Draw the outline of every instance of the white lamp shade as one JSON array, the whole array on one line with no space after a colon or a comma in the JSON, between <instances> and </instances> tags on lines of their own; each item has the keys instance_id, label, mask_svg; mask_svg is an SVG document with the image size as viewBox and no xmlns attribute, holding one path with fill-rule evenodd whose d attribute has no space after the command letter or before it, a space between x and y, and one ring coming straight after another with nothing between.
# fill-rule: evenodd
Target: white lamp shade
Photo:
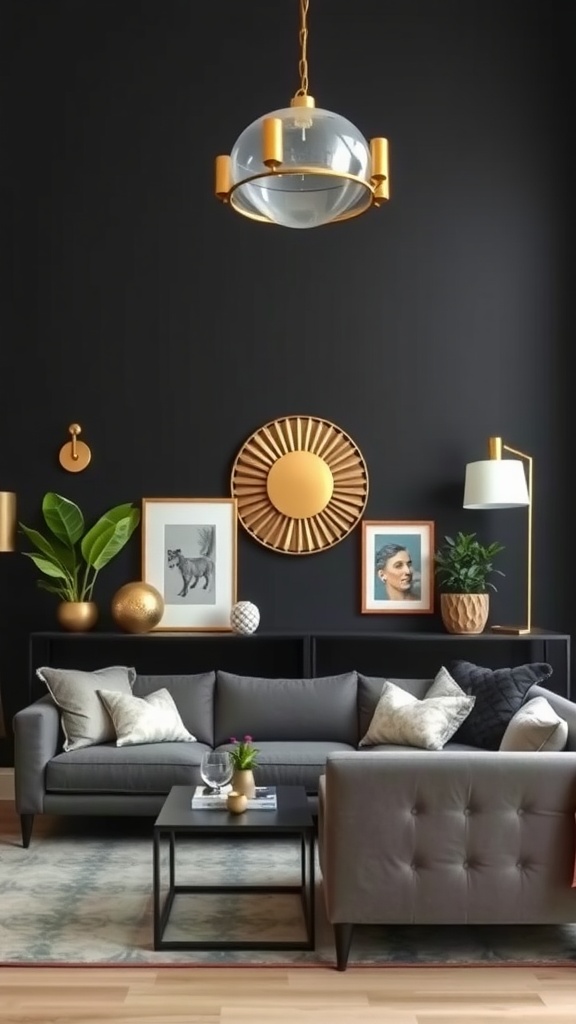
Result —
<instances>
[{"instance_id":1,"label":"white lamp shade","mask_svg":"<svg viewBox=\"0 0 576 1024\"><path fill-rule=\"evenodd\" d=\"M531 504L523 463L519 460L509 459L491 459L469 463L466 468L463 507L470 509L491 509L521 507Z\"/></svg>"}]
</instances>

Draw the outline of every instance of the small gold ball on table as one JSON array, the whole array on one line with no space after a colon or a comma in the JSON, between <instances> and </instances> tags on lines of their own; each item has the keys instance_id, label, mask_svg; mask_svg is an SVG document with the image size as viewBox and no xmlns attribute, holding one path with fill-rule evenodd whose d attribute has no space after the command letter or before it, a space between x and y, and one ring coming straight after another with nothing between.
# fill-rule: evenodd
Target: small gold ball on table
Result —
<instances>
[{"instance_id":1,"label":"small gold ball on table","mask_svg":"<svg viewBox=\"0 0 576 1024\"><path fill-rule=\"evenodd\" d=\"M227 795L227 809L234 814L240 814L246 811L247 805L247 798L245 794L232 791Z\"/></svg>"}]
</instances>

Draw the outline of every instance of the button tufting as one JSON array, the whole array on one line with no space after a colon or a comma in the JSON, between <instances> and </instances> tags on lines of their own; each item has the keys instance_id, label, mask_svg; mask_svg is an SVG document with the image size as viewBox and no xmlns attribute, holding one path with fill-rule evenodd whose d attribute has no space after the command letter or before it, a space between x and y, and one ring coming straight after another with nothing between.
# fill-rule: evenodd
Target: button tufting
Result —
<instances>
[{"instance_id":1,"label":"button tufting","mask_svg":"<svg viewBox=\"0 0 576 1024\"><path fill-rule=\"evenodd\" d=\"M524 813L524 809L519 807L517 812L519 816L523 815Z\"/></svg>"},{"instance_id":2,"label":"button tufting","mask_svg":"<svg viewBox=\"0 0 576 1024\"><path fill-rule=\"evenodd\" d=\"M469 863L467 860L463 862L463 868L467 870L469 867Z\"/></svg>"},{"instance_id":3,"label":"button tufting","mask_svg":"<svg viewBox=\"0 0 576 1024\"><path fill-rule=\"evenodd\" d=\"M415 807L411 809L411 814L415 816L418 815L419 812L417 808Z\"/></svg>"},{"instance_id":4,"label":"button tufting","mask_svg":"<svg viewBox=\"0 0 576 1024\"><path fill-rule=\"evenodd\" d=\"M466 816L470 816L471 814L471 810L468 806L464 809L464 813Z\"/></svg>"}]
</instances>

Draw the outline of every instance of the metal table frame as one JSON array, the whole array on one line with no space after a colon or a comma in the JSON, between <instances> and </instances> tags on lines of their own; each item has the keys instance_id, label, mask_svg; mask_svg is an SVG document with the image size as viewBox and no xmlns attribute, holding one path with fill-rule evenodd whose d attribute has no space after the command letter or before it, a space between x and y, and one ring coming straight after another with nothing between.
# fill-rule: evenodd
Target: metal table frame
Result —
<instances>
[{"instance_id":1,"label":"metal table frame","mask_svg":"<svg viewBox=\"0 0 576 1024\"><path fill-rule=\"evenodd\" d=\"M315 870L314 859L315 851L314 824L310 813L308 822L303 815L301 823L280 825L275 812L269 811L246 812L246 820L241 828L236 828L225 812L216 811L202 812L190 812L190 821L175 825L161 825L160 815L153 832L153 941L155 950L252 950L256 949L313 950L315 946ZM176 895L193 893L240 894L263 894L276 893L301 895L306 932L304 940L199 940L189 939L171 940L163 938ZM300 885L186 885L176 883L177 838L179 834L189 837L196 835L215 835L233 838L256 835L267 838L299 837L300 841ZM168 874L168 891L162 901L161 843L166 837L169 845ZM282 789L292 787L278 787L279 805L282 798ZM191 796L194 788L177 787L188 790ZM201 813L202 818L192 817Z\"/></svg>"}]
</instances>

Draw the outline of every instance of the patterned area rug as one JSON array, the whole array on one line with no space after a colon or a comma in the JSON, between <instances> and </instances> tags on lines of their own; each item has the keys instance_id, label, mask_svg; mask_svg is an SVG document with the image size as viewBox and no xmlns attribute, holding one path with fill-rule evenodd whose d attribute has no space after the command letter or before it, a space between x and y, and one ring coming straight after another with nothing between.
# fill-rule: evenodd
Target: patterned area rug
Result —
<instances>
[{"instance_id":1,"label":"patterned area rug","mask_svg":"<svg viewBox=\"0 0 576 1024\"><path fill-rule=\"evenodd\" d=\"M324 915L320 872L316 888L317 930L315 951L266 950L154 951L152 947L152 862L151 825L150 821L67 821L54 835L33 837L29 850L24 850L12 838L0 837L0 965L64 964L69 965L309 965L334 967L333 935ZM426 926L356 927L349 966L576 964L576 926L489 927ZM181 895L176 898L165 937L178 939L193 934L196 939L233 939L300 940L305 936L300 900L293 895L259 894L229 897L221 895ZM183 884L213 883L298 884L300 865L299 844L293 840L264 840L246 837L241 841L209 839L178 843L177 882Z\"/></svg>"}]
</instances>

